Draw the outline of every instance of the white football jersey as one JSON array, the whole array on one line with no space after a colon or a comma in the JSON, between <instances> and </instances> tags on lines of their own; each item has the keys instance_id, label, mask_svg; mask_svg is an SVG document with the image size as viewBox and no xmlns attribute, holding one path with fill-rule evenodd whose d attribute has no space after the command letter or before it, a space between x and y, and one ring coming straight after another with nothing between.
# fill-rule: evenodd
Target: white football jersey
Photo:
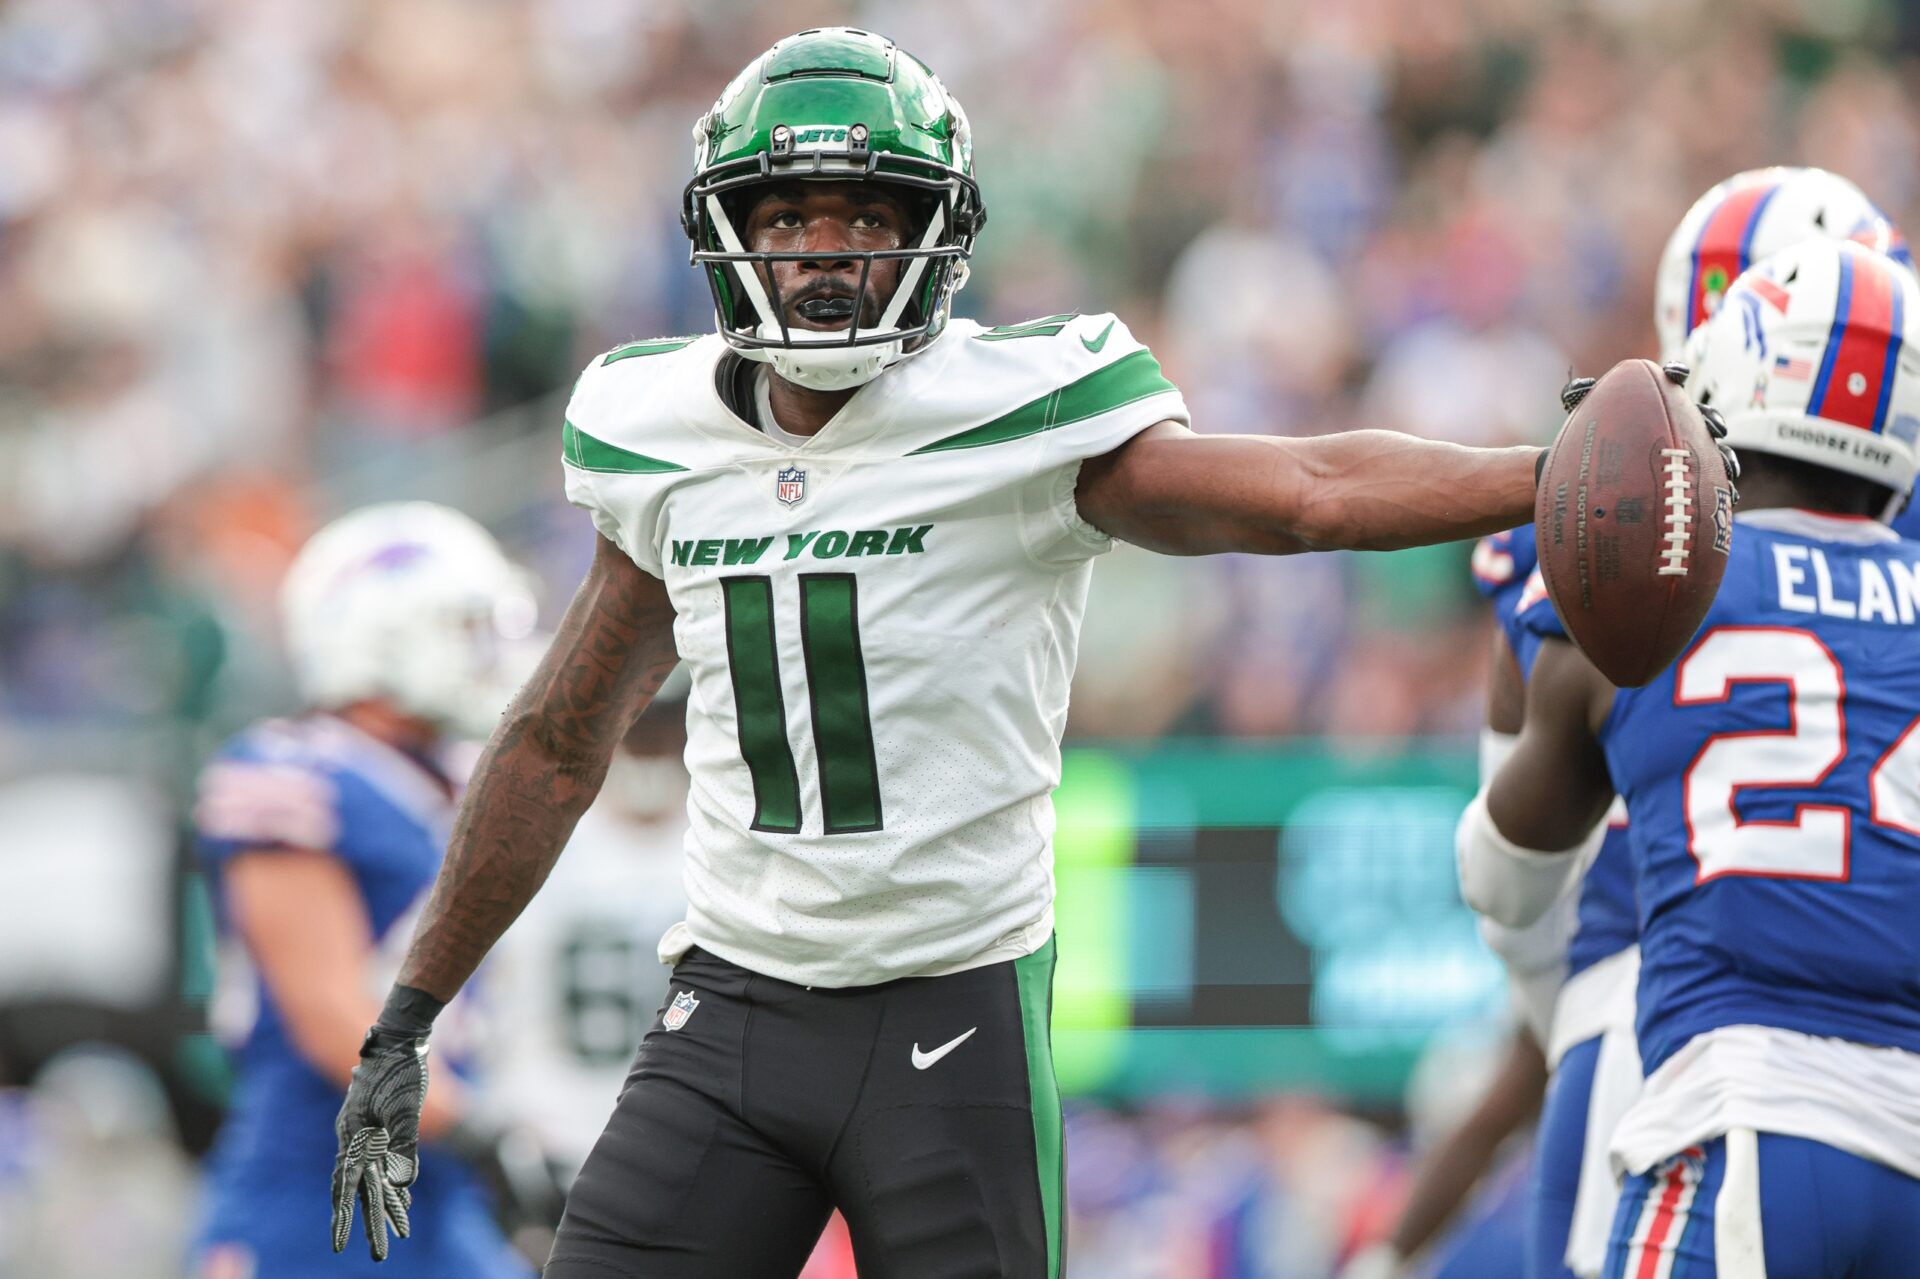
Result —
<instances>
[{"instance_id":1,"label":"white football jersey","mask_svg":"<svg viewBox=\"0 0 1920 1279\"><path fill-rule=\"evenodd\" d=\"M639 343L598 357L576 385L565 423L566 493L643 569L664 579L676 609L675 644L689 671L687 917L660 944L663 961L695 944L751 970L809 986L843 987L948 972L1023 955L1043 945L1052 928L1052 797L1091 559L1111 543L1075 511L1078 466L1161 420L1186 421L1186 406L1153 357L1112 315L1061 316L993 329L956 319L928 349L866 383L819 433L795 444L774 439L729 410L715 379L728 348L718 336Z\"/></svg>"}]
</instances>

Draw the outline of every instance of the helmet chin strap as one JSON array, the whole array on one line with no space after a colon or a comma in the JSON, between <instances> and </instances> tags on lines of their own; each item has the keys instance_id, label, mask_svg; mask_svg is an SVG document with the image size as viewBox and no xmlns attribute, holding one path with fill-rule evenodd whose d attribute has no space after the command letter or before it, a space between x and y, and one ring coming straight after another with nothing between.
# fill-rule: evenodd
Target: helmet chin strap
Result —
<instances>
[{"instance_id":1,"label":"helmet chin strap","mask_svg":"<svg viewBox=\"0 0 1920 1279\"><path fill-rule=\"evenodd\" d=\"M1903 513L1909 501L1912 492L1911 481L1908 489L1894 491L1879 516L1880 522L1889 524Z\"/></svg>"}]
</instances>

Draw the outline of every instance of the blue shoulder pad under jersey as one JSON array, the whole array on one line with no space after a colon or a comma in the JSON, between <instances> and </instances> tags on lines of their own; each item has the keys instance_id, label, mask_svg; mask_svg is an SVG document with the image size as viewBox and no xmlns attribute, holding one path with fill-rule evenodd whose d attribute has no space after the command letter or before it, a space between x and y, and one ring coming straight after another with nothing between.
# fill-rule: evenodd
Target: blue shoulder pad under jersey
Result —
<instances>
[{"instance_id":1,"label":"blue shoulder pad under jersey","mask_svg":"<svg viewBox=\"0 0 1920 1279\"><path fill-rule=\"evenodd\" d=\"M1900 537L1911 540L1920 540L1920 500L1909 501L1905 510L1891 521L1892 528Z\"/></svg>"},{"instance_id":2,"label":"blue shoulder pad under jersey","mask_svg":"<svg viewBox=\"0 0 1920 1279\"><path fill-rule=\"evenodd\" d=\"M1630 807L1641 916L1640 1042L1649 1072L1696 1034L1732 1024L1754 1024L1920 1052L1920 853L1920 543L1903 541L1879 523L1769 509L1741 515L1724 581L1699 633L1674 666L1643 688L1620 690L1602 734L1611 776Z\"/></svg>"}]
</instances>

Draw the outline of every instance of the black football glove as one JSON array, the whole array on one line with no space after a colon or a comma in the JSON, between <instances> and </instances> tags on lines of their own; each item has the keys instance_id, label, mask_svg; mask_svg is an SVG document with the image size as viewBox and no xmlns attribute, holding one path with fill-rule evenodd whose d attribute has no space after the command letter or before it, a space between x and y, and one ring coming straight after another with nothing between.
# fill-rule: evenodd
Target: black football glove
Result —
<instances>
[{"instance_id":1,"label":"black football glove","mask_svg":"<svg viewBox=\"0 0 1920 1279\"><path fill-rule=\"evenodd\" d=\"M410 1234L410 1186L417 1176L420 1117L427 1085L427 1040L423 1037L385 1032L377 1027L369 1032L336 1123L338 1150L332 1178L332 1240L334 1252L343 1251L351 1236L356 1199L362 1207L366 1234L373 1260L384 1261L389 1252L389 1230L403 1239Z\"/></svg>"},{"instance_id":2,"label":"black football glove","mask_svg":"<svg viewBox=\"0 0 1920 1279\"><path fill-rule=\"evenodd\" d=\"M384 1261L389 1253L389 1233L405 1238L410 1232L411 1185L417 1176L420 1120L428 1083L427 1035L442 1003L425 992L397 985L379 1019L366 1036L335 1126L338 1147L331 1185L333 1251L342 1252L351 1237L356 1200L364 1213L364 1226L373 1260Z\"/></svg>"},{"instance_id":3,"label":"black football glove","mask_svg":"<svg viewBox=\"0 0 1920 1279\"><path fill-rule=\"evenodd\" d=\"M1736 451L1725 441L1729 431L1724 417L1716 407L1702 403L1697 406L1723 460L1724 471L1733 490L1732 499L1736 506L1739 501L1737 482L1742 472ZM1690 373L1689 366L1678 362L1669 362L1662 367L1669 379L1677 385L1684 386Z\"/></svg>"},{"instance_id":4,"label":"black football glove","mask_svg":"<svg viewBox=\"0 0 1920 1279\"><path fill-rule=\"evenodd\" d=\"M1702 403L1698 407L1722 458L1725 472L1733 489L1733 501L1737 506L1739 499L1737 481L1742 471L1736 451L1725 440L1728 430L1724 417L1717 408ZM1565 412L1572 413L1596 384L1596 379L1589 377L1569 378L1560 390L1560 400ZM1666 376L1677 385L1684 386L1690 374L1689 366L1678 362L1670 362L1662 366Z\"/></svg>"},{"instance_id":5,"label":"black football glove","mask_svg":"<svg viewBox=\"0 0 1920 1279\"><path fill-rule=\"evenodd\" d=\"M1564 412L1571 414L1584 399L1598 380L1591 377L1572 377L1561 388L1559 397Z\"/></svg>"}]
</instances>

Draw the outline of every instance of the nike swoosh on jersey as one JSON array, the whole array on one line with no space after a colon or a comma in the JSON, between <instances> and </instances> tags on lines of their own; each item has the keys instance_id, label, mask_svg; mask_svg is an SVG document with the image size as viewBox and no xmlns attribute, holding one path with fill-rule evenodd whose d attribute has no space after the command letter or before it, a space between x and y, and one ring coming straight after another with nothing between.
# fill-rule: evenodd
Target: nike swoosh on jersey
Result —
<instances>
[{"instance_id":1,"label":"nike swoosh on jersey","mask_svg":"<svg viewBox=\"0 0 1920 1279\"><path fill-rule=\"evenodd\" d=\"M1099 353L1103 348L1114 325L1115 321L1111 320L1094 339L1081 338L1082 343L1086 350L1092 353Z\"/></svg>"},{"instance_id":2,"label":"nike swoosh on jersey","mask_svg":"<svg viewBox=\"0 0 1920 1279\"><path fill-rule=\"evenodd\" d=\"M913 1067L918 1070L926 1070L974 1035L977 1030L977 1026L931 1051L923 1053L915 1041L911 1056Z\"/></svg>"}]
</instances>

